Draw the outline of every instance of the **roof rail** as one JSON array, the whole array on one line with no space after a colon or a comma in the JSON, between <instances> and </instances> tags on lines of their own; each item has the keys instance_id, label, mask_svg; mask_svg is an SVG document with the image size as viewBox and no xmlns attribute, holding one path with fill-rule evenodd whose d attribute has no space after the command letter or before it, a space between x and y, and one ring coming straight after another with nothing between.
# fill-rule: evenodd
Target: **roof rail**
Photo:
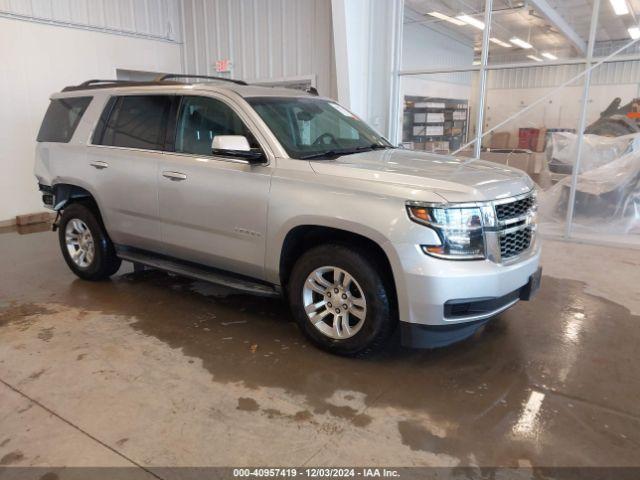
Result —
<instances>
[{"instance_id":1,"label":"roof rail","mask_svg":"<svg viewBox=\"0 0 640 480\"><path fill-rule=\"evenodd\" d=\"M168 82L146 81L120 80L90 79L78 85L72 86L68 86L62 89L62 92L82 90L99 89L115 87L138 86L145 86L164 85L171 84L178 85L180 82Z\"/></svg>"},{"instance_id":2,"label":"roof rail","mask_svg":"<svg viewBox=\"0 0 640 480\"><path fill-rule=\"evenodd\" d=\"M90 79L78 85L77 87L84 87L91 86L95 84L99 84L108 83L112 84L125 83L129 83L132 81L124 80L100 79Z\"/></svg>"},{"instance_id":3,"label":"roof rail","mask_svg":"<svg viewBox=\"0 0 640 480\"><path fill-rule=\"evenodd\" d=\"M183 78L191 78L208 79L217 81L221 81L234 83L240 85L248 85L248 83L242 80L232 79L223 77L211 76L200 75L180 74L164 74L157 76L154 80L159 83L168 79Z\"/></svg>"},{"instance_id":4,"label":"roof rail","mask_svg":"<svg viewBox=\"0 0 640 480\"><path fill-rule=\"evenodd\" d=\"M136 86L180 85L184 83L176 81L171 81L171 79L188 78L197 78L228 82L240 85L248 85L245 81L221 77L197 75L179 74L160 74L155 79L148 81L121 80L105 79L90 79L78 85L64 87L63 92L71 91L117 87Z\"/></svg>"}]
</instances>

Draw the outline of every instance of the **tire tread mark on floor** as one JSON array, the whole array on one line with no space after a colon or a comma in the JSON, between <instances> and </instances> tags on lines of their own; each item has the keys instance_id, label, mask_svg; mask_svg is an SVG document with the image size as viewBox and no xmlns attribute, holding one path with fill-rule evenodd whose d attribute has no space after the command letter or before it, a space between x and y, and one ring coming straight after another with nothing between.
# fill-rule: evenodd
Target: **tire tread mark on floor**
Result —
<instances>
[{"instance_id":1,"label":"tire tread mark on floor","mask_svg":"<svg viewBox=\"0 0 640 480\"><path fill-rule=\"evenodd\" d=\"M88 432L81 427L68 420L57 413L37 400L34 399L17 388L0 378L0 383L44 410L94 441L147 473L160 480L164 480L165 479L148 468L142 465L104 442Z\"/></svg>"}]
</instances>

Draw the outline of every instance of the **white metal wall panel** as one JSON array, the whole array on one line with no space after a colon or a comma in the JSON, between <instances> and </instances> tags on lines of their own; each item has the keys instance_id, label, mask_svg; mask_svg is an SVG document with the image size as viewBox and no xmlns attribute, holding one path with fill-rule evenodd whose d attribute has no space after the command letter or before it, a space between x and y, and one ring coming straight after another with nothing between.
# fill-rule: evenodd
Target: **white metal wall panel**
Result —
<instances>
[{"instance_id":1,"label":"white metal wall panel","mask_svg":"<svg viewBox=\"0 0 640 480\"><path fill-rule=\"evenodd\" d=\"M183 40L183 59L184 65L193 65L195 61L196 48L194 44L194 36L189 34L185 34ZM188 22L193 22L194 10L192 2L183 2L182 19L182 25L185 31L188 31L186 27ZM184 68L185 72L189 71L189 68ZM198 73L196 70L194 73Z\"/></svg>"},{"instance_id":2,"label":"white metal wall panel","mask_svg":"<svg viewBox=\"0 0 640 480\"><path fill-rule=\"evenodd\" d=\"M584 70L584 65L565 65L561 66L547 66L490 71L488 88L493 89L549 88L561 85ZM640 77L640 61L626 61L620 62L603 64L593 71L592 84L597 85L637 84ZM571 85L581 85L583 81L582 77Z\"/></svg>"},{"instance_id":3,"label":"white metal wall panel","mask_svg":"<svg viewBox=\"0 0 640 480\"><path fill-rule=\"evenodd\" d=\"M88 25L93 26L104 25L105 19L104 5L102 0L87 0L88 10Z\"/></svg>"},{"instance_id":4,"label":"white metal wall panel","mask_svg":"<svg viewBox=\"0 0 640 480\"><path fill-rule=\"evenodd\" d=\"M254 43L256 51L256 56L257 78L271 78L273 69L272 64L273 55L271 50L272 46L270 14L271 10L267 2L260 1L256 1L256 15L254 18L256 35Z\"/></svg>"},{"instance_id":5,"label":"white metal wall panel","mask_svg":"<svg viewBox=\"0 0 640 480\"><path fill-rule=\"evenodd\" d=\"M32 14L37 17L46 18L54 18L53 6L51 0L32 0L31 5L32 10ZM29 14L30 12L25 11L23 12L14 12L17 13ZM28 2L23 2L26 8Z\"/></svg>"},{"instance_id":6,"label":"white metal wall panel","mask_svg":"<svg viewBox=\"0 0 640 480\"><path fill-rule=\"evenodd\" d=\"M89 9L88 4L86 0L72 0L70 3L70 13L73 20L76 23L85 25L89 23Z\"/></svg>"},{"instance_id":7,"label":"white metal wall panel","mask_svg":"<svg viewBox=\"0 0 640 480\"><path fill-rule=\"evenodd\" d=\"M184 18L185 70L190 73L215 75L215 61L229 59L232 64L231 77L250 80L282 79L296 77L314 77L321 94L333 96L335 92L335 81L332 77L332 59L331 0L183 0Z\"/></svg>"},{"instance_id":8,"label":"white metal wall panel","mask_svg":"<svg viewBox=\"0 0 640 480\"><path fill-rule=\"evenodd\" d=\"M180 13L180 0L17 0L0 0L0 16L80 28L104 30L114 33L121 33L177 42L181 42Z\"/></svg>"},{"instance_id":9,"label":"white metal wall panel","mask_svg":"<svg viewBox=\"0 0 640 480\"><path fill-rule=\"evenodd\" d=\"M60 0L53 3L52 1L52 19L59 21L67 21L72 22L74 21L72 9L70 0Z\"/></svg>"}]
</instances>

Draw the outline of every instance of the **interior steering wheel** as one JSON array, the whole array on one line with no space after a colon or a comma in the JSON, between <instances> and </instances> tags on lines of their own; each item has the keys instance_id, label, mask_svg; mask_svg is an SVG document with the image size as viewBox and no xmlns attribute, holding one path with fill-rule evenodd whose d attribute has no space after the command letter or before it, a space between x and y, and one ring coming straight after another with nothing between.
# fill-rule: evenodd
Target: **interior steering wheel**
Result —
<instances>
[{"instance_id":1,"label":"interior steering wheel","mask_svg":"<svg viewBox=\"0 0 640 480\"><path fill-rule=\"evenodd\" d=\"M313 145L337 145L337 142L335 136L328 132L326 132L317 137L316 139L313 143Z\"/></svg>"}]
</instances>

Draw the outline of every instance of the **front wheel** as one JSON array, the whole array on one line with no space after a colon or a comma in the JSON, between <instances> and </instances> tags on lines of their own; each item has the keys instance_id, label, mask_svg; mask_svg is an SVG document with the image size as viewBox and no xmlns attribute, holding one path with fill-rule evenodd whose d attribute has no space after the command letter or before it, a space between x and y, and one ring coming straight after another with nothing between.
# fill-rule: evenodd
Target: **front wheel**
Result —
<instances>
[{"instance_id":1,"label":"front wheel","mask_svg":"<svg viewBox=\"0 0 640 480\"><path fill-rule=\"evenodd\" d=\"M302 255L294 265L289 284L289 298L294 316L304 334L316 345L333 353L351 356L368 354L382 347L391 335L397 322L395 312L392 306L391 295L382 274L376 266L359 253L345 246L339 245L324 245L312 249Z\"/></svg>"},{"instance_id":2,"label":"front wheel","mask_svg":"<svg viewBox=\"0 0 640 480\"><path fill-rule=\"evenodd\" d=\"M70 269L79 277L86 280L103 280L116 273L121 264L121 260L116 256L115 249L104 228L98 216L92 209L82 203L75 203L64 209L58 227L60 246L65 260Z\"/></svg>"}]
</instances>

